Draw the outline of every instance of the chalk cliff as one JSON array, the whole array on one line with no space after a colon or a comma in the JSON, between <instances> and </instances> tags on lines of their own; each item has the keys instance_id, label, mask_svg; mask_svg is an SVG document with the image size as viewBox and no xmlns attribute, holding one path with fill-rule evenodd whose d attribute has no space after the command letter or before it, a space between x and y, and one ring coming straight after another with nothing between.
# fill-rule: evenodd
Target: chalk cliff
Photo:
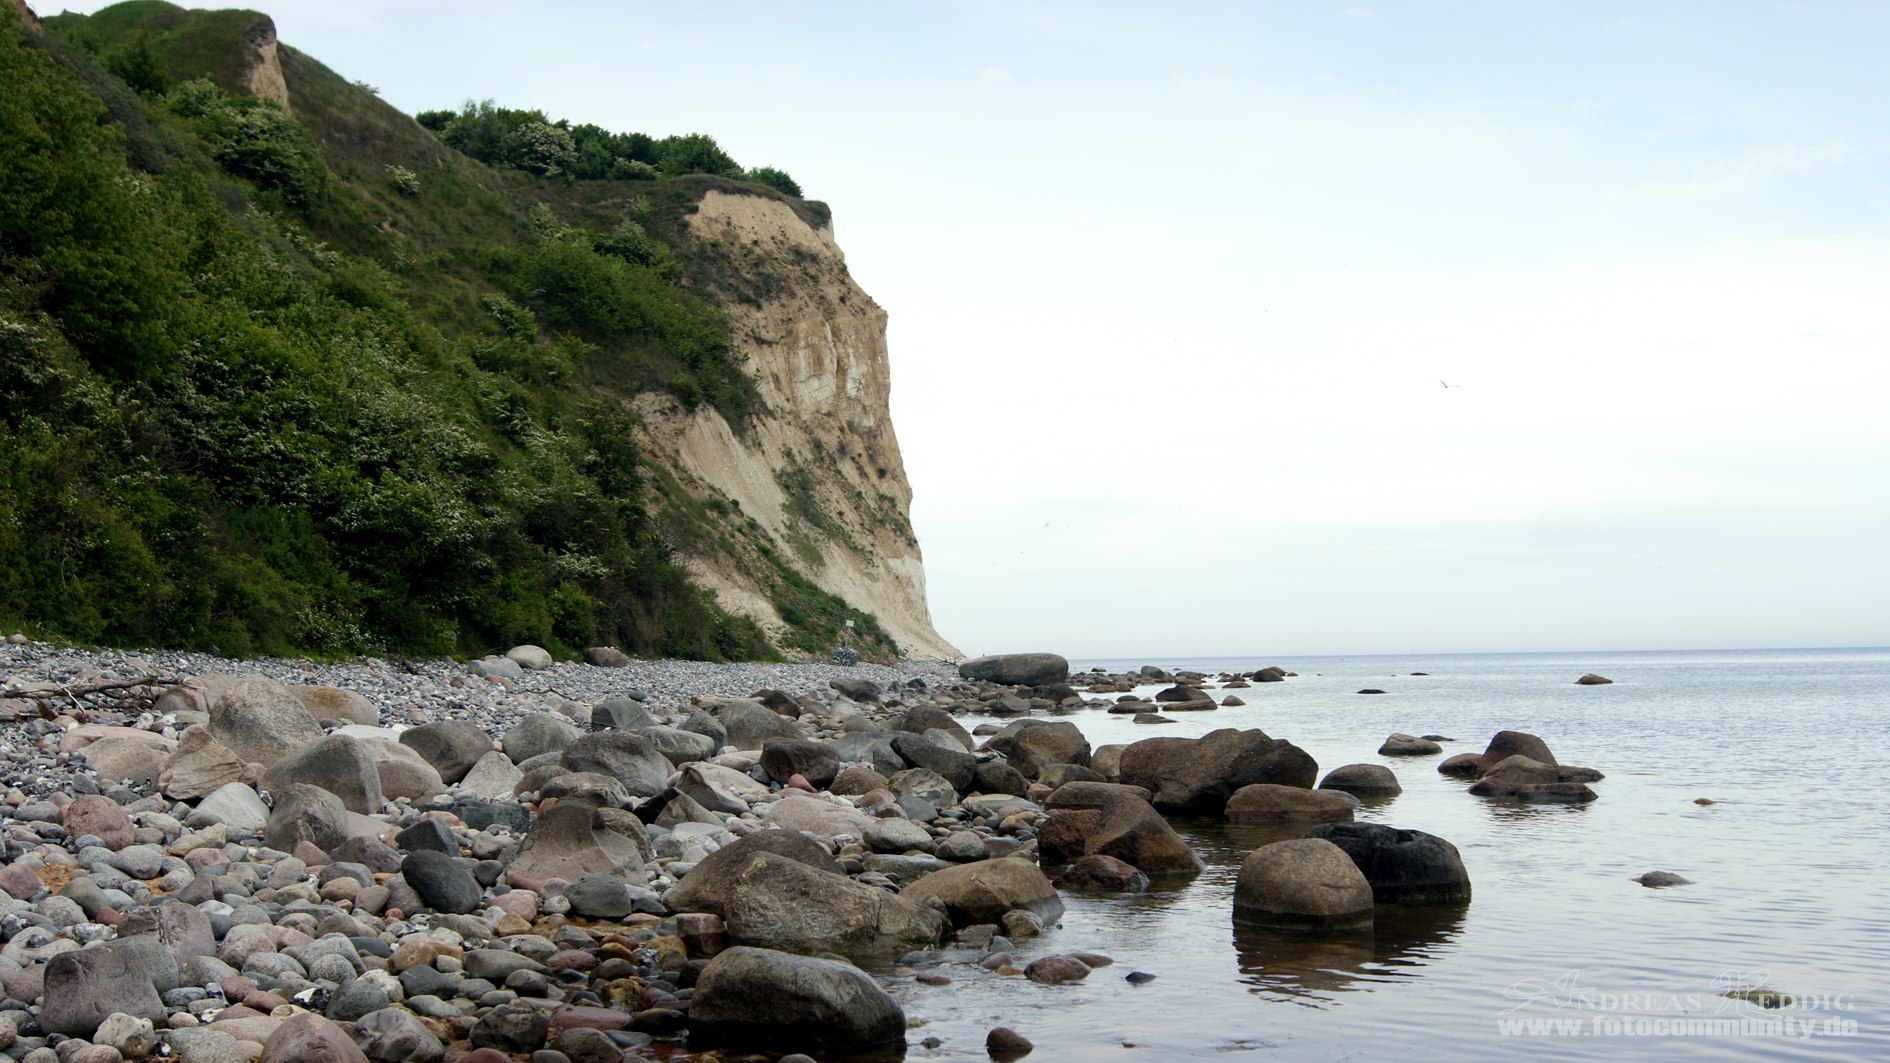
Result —
<instances>
[{"instance_id":1,"label":"chalk cliff","mask_svg":"<svg viewBox=\"0 0 1890 1063\"><path fill-rule=\"evenodd\" d=\"M815 227L780 199L710 190L688 222L697 251L729 263L749 282L750 300L723 300L733 335L759 391L762 409L738 431L706 405L692 412L666 396L647 394L638 398L649 456L672 467L680 483L698 499L718 499L748 520L728 522L805 574L814 584L874 617L906 656L960 657L959 651L934 630L927 605L921 552L909 520L912 495L888 409L891 384L884 311L852 280L830 225ZM689 553L690 574L713 591L722 607L755 618L767 630L779 630L784 620L768 594L767 576L750 550L724 547Z\"/></svg>"}]
</instances>

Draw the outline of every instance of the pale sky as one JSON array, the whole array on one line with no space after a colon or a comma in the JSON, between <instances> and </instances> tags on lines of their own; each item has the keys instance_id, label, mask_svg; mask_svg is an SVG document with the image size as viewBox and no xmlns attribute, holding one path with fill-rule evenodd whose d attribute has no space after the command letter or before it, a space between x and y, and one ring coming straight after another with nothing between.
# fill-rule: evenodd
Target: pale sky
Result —
<instances>
[{"instance_id":1,"label":"pale sky","mask_svg":"<svg viewBox=\"0 0 1890 1063\"><path fill-rule=\"evenodd\" d=\"M1044 649L1079 657L1890 645L1890 15L1887 0L1766 2L1034 3L670 3L263 0L283 39L411 113L476 98L651 135L706 131L743 165L778 165L831 207L854 277L890 314L894 402L937 629L969 654Z\"/></svg>"}]
</instances>

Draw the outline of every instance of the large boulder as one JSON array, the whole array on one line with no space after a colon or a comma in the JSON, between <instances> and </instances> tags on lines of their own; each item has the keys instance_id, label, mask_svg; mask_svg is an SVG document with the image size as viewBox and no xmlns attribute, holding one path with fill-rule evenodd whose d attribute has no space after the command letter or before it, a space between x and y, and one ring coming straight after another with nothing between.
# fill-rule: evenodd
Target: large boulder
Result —
<instances>
[{"instance_id":1,"label":"large boulder","mask_svg":"<svg viewBox=\"0 0 1890 1063\"><path fill-rule=\"evenodd\" d=\"M1511 799L1526 803L1585 803L1596 799L1597 795L1584 782L1600 777L1599 773L1585 768L1547 764L1516 753L1493 765L1468 791L1475 796Z\"/></svg>"},{"instance_id":2,"label":"large boulder","mask_svg":"<svg viewBox=\"0 0 1890 1063\"><path fill-rule=\"evenodd\" d=\"M1436 755L1443 751L1441 745L1435 741L1403 733L1392 733L1384 742L1378 750L1379 755L1408 757Z\"/></svg>"},{"instance_id":3,"label":"large boulder","mask_svg":"<svg viewBox=\"0 0 1890 1063\"><path fill-rule=\"evenodd\" d=\"M640 822L632 814L607 815L617 810L601 808L594 802L580 798L563 798L539 814L505 870L506 883L517 888L538 889L553 877L573 882L584 874L606 874L641 880L643 867L653 854Z\"/></svg>"},{"instance_id":4,"label":"large boulder","mask_svg":"<svg viewBox=\"0 0 1890 1063\"><path fill-rule=\"evenodd\" d=\"M706 760L714 756L719 746L718 741L711 735L692 730L659 725L639 729L635 732L671 763L678 766L691 762Z\"/></svg>"},{"instance_id":5,"label":"large boulder","mask_svg":"<svg viewBox=\"0 0 1890 1063\"><path fill-rule=\"evenodd\" d=\"M1485 774L1510 756L1520 755L1544 764L1555 766L1558 762L1544 741L1535 735L1517 731L1505 730L1493 736L1481 758L1481 768Z\"/></svg>"},{"instance_id":6,"label":"large boulder","mask_svg":"<svg viewBox=\"0 0 1890 1063\"><path fill-rule=\"evenodd\" d=\"M360 739L361 746L374 764L383 796L389 800L404 798L414 801L429 799L444 792L447 787L438 771L411 747L386 738L371 737ZM504 760L505 755L495 752L487 755Z\"/></svg>"},{"instance_id":7,"label":"large boulder","mask_svg":"<svg viewBox=\"0 0 1890 1063\"><path fill-rule=\"evenodd\" d=\"M720 765L705 763L692 763L684 766L677 775L676 790L709 811L738 815L748 810L750 799L759 799L767 795L766 788L744 774Z\"/></svg>"},{"instance_id":8,"label":"large boulder","mask_svg":"<svg viewBox=\"0 0 1890 1063\"><path fill-rule=\"evenodd\" d=\"M1395 796L1403 791L1395 775L1389 768L1379 764L1360 763L1341 766L1330 771L1320 783L1319 788L1325 790L1339 790L1362 798Z\"/></svg>"},{"instance_id":9,"label":"large boulder","mask_svg":"<svg viewBox=\"0 0 1890 1063\"><path fill-rule=\"evenodd\" d=\"M162 767L157 782L161 792L174 799L191 799L204 797L229 784L250 781L246 776L248 762L217 740L206 725L192 725L184 730Z\"/></svg>"},{"instance_id":10,"label":"large boulder","mask_svg":"<svg viewBox=\"0 0 1890 1063\"><path fill-rule=\"evenodd\" d=\"M944 808L955 802L960 795L951 782L932 770L924 768L911 768L894 774L888 781L889 790L898 798L916 797L937 808Z\"/></svg>"},{"instance_id":11,"label":"large boulder","mask_svg":"<svg viewBox=\"0 0 1890 1063\"><path fill-rule=\"evenodd\" d=\"M1187 748L1187 754L1165 756L1154 780L1153 803L1162 810L1184 814L1220 816L1231 793L1248 784L1267 783L1311 788L1317 780L1317 764L1308 753L1287 741L1271 738L1258 729L1239 730L1229 728L1212 731Z\"/></svg>"},{"instance_id":12,"label":"large boulder","mask_svg":"<svg viewBox=\"0 0 1890 1063\"><path fill-rule=\"evenodd\" d=\"M1074 764L1087 766L1090 759L1090 746L1076 725L1068 722L1031 721L1012 735L1006 759L1024 778L1037 779L1047 767L1056 764Z\"/></svg>"},{"instance_id":13,"label":"large boulder","mask_svg":"<svg viewBox=\"0 0 1890 1063\"><path fill-rule=\"evenodd\" d=\"M900 757L913 767L930 769L947 780L960 793L968 792L972 787L978 765L976 757L960 748L954 748L928 734L917 734L901 731L891 735L891 744Z\"/></svg>"},{"instance_id":14,"label":"large boulder","mask_svg":"<svg viewBox=\"0 0 1890 1063\"><path fill-rule=\"evenodd\" d=\"M408 854L402 862L401 876L429 909L450 914L465 914L476 910L482 898L482 890L465 864L456 857L428 849L421 849Z\"/></svg>"},{"instance_id":15,"label":"large boulder","mask_svg":"<svg viewBox=\"0 0 1890 1063\"><path fill-rule=\"evenodd\" d=\"M210 918L197 908L185 903L166 903L160 905L135 909L125 914L118 927L120 938L128 938L146 934L153 935L170 953L177 964L182 965L193 957L214 955L216 941Z\"/></svg>"},{"instance_id":16,"label":"large boulder","mask_svg":"<svg viewBox=\"0 0 1890 1063\"><path fill-rule=\"evenodd\" d=\"M626 697L606 699L593 707L590 719L591 730L617 729L622 730L636 730L657 725L655 720L640 701Z\"/></svg>"},{"instance_id":17,"label":"large boulder","mask_svg":"<svg viewBox=\"0 0 1890 1063\"><path fill-rule=\"evenodd\" d=\"M816 789L823 789L830 784L840 769L840 758L829 745L809 739L771 738L763 743L759 763L765 773L776 782L787 783L794 775L800 775Z\"/></svg>"},{"instance_id":18,"label":"large boulder","mask_svg":"<svg viewBox=\"0 0 1890 1063\"><path fill-rule=\"evenodd\" d=\"M1139 797L1125 793L1113 796L1102 805L1100 822L1085 844L1086 855L1103 855L1117 858L1152 876L1197 873L1205 866L1199 857L1148 802Z\"/></svg>"},{"instance_id":19,"label":"large boulder","mask_svg":"<svg viewBox=\"0 0 1890 1063\"><path fill-rule=\"evenodd\" d=\"M1068 659L1053 653L1022 653L979 657L959 664L959 673L962 678L1019 686L1035 686L1066 682L1069 677Z\"/></svg>"},{"instance_id":20,"label":"large boulder","mask_svg":"<svg viewBox=\"0 0 1890 1063\"><path fill-rule=\"evenodd\" d=\"M830 744L835 754L843 763L860 763L869 765L882 775L889 776L905 769L908 763L893 744L894 735L886 732L848 732L837 737Z\"/></svg>"},{"instance_id":21,"label":"large boulder","mask_svg":"<svg viewBox=\"0 0 1890 1063\"><path fill-rule=\"evenodd\" d=\"M1127 863L1105 855L1092 855L1083 857L1072 864L1053 881L1059 890L1083 892L1139 892L1149 888L1150 881L1147 875Z\"/></svg>"},{"instance_id":22,"label":"large boulder","mask_svg":"<svg viewBox=\"0 0 1890 1063\"><path fill-rule=\"evenodd\" d=\"M443 1057L444 1047L439 1039L417 1015L403 1007L396 1006L379 1009L363 1016L353 1022L352 1037L368 1059L381 1063L436 1063Z\"/></svg>"},{"instance_id":23,"label":"large boulder","mask_svg":"<svg viewBox=\"0 0 1890 1063\"><path fill-rule=\"evenodd\" d=\"M976 742L972 735L946 711L935 706L920 705L908 708L895 725L895 729L917 734L923 734L928 731L942 729L953 733L961 747L967 750L975 748Z\"/></svg>"},{"instance_id":24,"label":"large boulder","mask_svg":"<svg viewBox=\"0 0 1890 1063\"><path fill-rule=\"evenodd\" d=\"M254 789L240 782L233 782L221 787L202 799L186 821L191 827L199 827L220 822L235 831L254 833L263 832L271 817L271 811Z\"/></svg>"},{"instance_id":25,"label":"large boulder","mask_svg":"<svg viewBox=\"0 0 1890 1063\"><path fill-rule=\"evenodd\" d=\"M75 838L84 835L92 835L100 839L105 848L116 851L133 844L135 838L133 824L121 805L110 798L96 793L78 796L60 812L61 822L68 836Z\"/></svg>"},{"instance_id":26,"label":"large boulder","mask_svg":"<svg viewBox=\"0 0 1890 1063\"><path fill-rule=\"evenodd\" d=\"M803 954L833 952L857 961L882 961L937 944L948 927L941 913L886 891L780 855L758 851L735 873L724 899L722 913L730 942Z\"/></svg>"},{"instance_id":27,"label":"large boulder","mask_svg":"<svg viewBox=\"0 0 1890 1063\"><path fill-rule=\"evenodd\" d=\"M202 688L211 733L216 739L246 761L260 762L266 766L288 753L323 736L322 728L303 703L282 685L261 675L207 676L191 681Z\"/></svg>"},{"instance_id":28,"label":"large boulder","mask_svg":"<svg viewBox=\"0 0 1890 1063\"><path fill-rule=\"evenodd\" d=\"M764 826L811 833L820 836L832 837L840 835L863 838L873 819L850 805L788 790L790 795L774 804L762 819Z\"/></svg>"},{"instance_id":29,"label":"large boulder","mask_svg":"<svg viewBox=\"0 0 1890 1063\"><path fill-rule=\"evenodd\" d=\"M743 837L711 854L696 865L664 895L664 903L674 911L723 914L725 902L736 878L755 854L770 853L831 874L842 875L842 868L820 844L795 830L761 830Z\"/></svg>"},{"instance_id":30,"label":"large boulder","mask_svg":"<svg viewBox=\"0 0 1890 1063\"><path fill-rule=\"evenodd\" d=\"M283 1019L264 1043L257 1063L367 1063L367 1057L341 1025L310 1012L302 1012Z\"/></svg>"},{"instance_id":31,"label":"large boulder","mask_svg":"<svg viewBox=\"0 0 1890 1063\"><path fill-rule=\"evenodd\" d=\"M493 749L492 739L484 730L468 722L449 720L432 722L401 731L398 741L414 749L438 771L443 781L449 784L459 782L484 755Z\"/></svg>"},{"instance_id":32,"label":"large boulder","mask_svg":"<svg viewBox=\"0 0 1890 1063\"><path fill-rule=\"evenodd\" d=\"M367 698L356 692L327 686L311 685L291 685L285 688L302 703L317 721L331 720L343 723L373 727L380 725L380 712Z\"/></svg>"},{"instance_id":33,"label":"large boulder","mask_svg":"<svg viewBox=\"0 0 1890 1063\"><path fill-rule=\"evenodd\" d=\"M1376 903L1421 904L1467 904L1471 898L1471 882L1456 847L1446 840L1421 831L1400 829L1377 823L1339 823L1313 827L1307 836L1326 840L1342 848L1370 883Z\"/></svg>"},{"instance_id":34,"label":"large boulder","mask_svg":"<svg viewBox=\"0 0 1890 1063\"><path fill-rule=\"evenodd\" d=\"M1190 738L1164 736L1142 740L1126 745L1120 753L1117 764L1117 781L1122 784L1138 786L1153 793L1156 787L1156 779L1161 767L1170 755L1179 750L1190 748L1199 740Z\"/></svg>"},{"instance_id":35,"label":"large boulder","mask_svg":"<svg viewBox=\"0 0 1890 1063\"><path fill-rule=\"evenodd\" d=\"M139 788L149 787L157 781L165 764L174 751L177 742L157 734L135 728L98 725L82 725L67 732L60 743L63 751L77 751L105 783L127 781Z\"/></svg>"},{"instance_id":36,"label":"large boulder","mask_svg":"<svg viewBox=\"0 0 1890 1063\"><path fill-rule=\"evenodd\" d=\"M297 783L274 795L274 804L264 831L265 842L271 848L291 853L298 842L307 841L325 852L340 844L348 835L347 811L341 799L332 793L317 786Z\"/></svg>"},{"instance_id":37,"label":"large boulder","mask_svg":"<svg viewBox=\"0 0 1890 1063\"><path fill-rule=\"evenodd\" d=\"M1100 809L1112 798L1122 795L1129 795L1146 802L1152 797L1149 791L1140 787L1089 780L1068 782L1056 788L1044 802L1045 809Z\"/></svg>"},{"instance_id":38,"label":"large boulder","mask_svg":"<svg viewBox=\"0 0 1890 1063\"><path fill-rule=\"evenodd\" d=\"M48 961L44 974L44 1006L38 1022L46 1033L89 1039L108 1016L119 1012L163 1024L168 1015L148 972L135 951L128 949L86 949L63 952Z\"/></svg>"},{"instance_id":39,"label":"large boulder","mask_svg":"<svg viewBox=\"0 0 1890 1063\"><path fill-rule=\"evenodd\" d=\"M1335 790L1314 790L1274 784L1251 784L1238 789L1228 800L1224 813L1229 822L1247 824L1306 822L1349 822L1361 804L1358 798L1348 793Z\"/></svg>"},{"instance_id":40,"label":"large boulder","mask_svg":"<svg viewBox=\"0 0 1890 1063\"><path fill-rule=\"evenodd\" d=\"M712 714L726 731L728 742L739 750L760 750L769 738L799 739L806 737L801 728L792 720L751 699L735 699L716 707Z\"/></svg>"},{"instance_id":41,"label":"large boulder","mask_svg":"<svg viewBox=\"0 0 1890 1063\"><path fill-rule=\"evenodd\" d=\"M637 732L604 731L586 734L566 747L560 762L571 771L600 773L617 779L632 797L646 798L655 796L664 790L674 769L670 762Z\"/></svg>"},{"instance_id":42,"label":"large boulder","mask_svg":"<svg viewBox=\"0 0 1890 1063\"><path fill-rule=\"evenodd\" d=\"M272 793L284 791L292 784L305 784L319 787L339 797L348 810L368 816L380 812L384 799L377 768L373 759L359 741L346 735L336 734L326 736L280 757L266 769L262 780L263 788Z\"/></svg>"},{"instance_id":43,"label":"large boulder","mask_svg":"<svg viewBox=\"0 0 1890 1063\"><path fill-rule=\"evenodd\" d=\"M1315 837L1274 842L1249 853L1238 872L1233 901L1233 917L1237 923L1297 927L1339 928L1371 925L1374 900L1372 886L1345 851L1329 841Z\"/></svg>"},{"instance_id":44,"label":"large boulder","mask_svg":"<svg viewBox=\"0 0 1890 1063\"><path fill-rule=\"evenodd\" d=\"M786 1051L841 1052L904 1044L906 1019L898 1004L867 974L848 964L759 948L737 946L718 953L702 970L696 982L689 1011L690 1047L724 1044L762 1048L774 1056Z\"/></svg>"},{"instance_id":45,"label":"large boulder","mask_svg":"<svg viewBox=\"0 0 1890 1063\"><path fill-rule=\"evenodd\" d=\"M550 653L543 648L532 644L522 644L513 647L506 652L505 657L515 662L523 669L530 671L549 669L555 662Z\"/></svg>"},{"instance_id":46,"label":"large boulder","mask_svg":"<svg viewBox=\"0 0 1890 1063\"><path fill-rule=\"evenodd\" d=\"M567 717L555 713L541 712L528 715L505 731L501 740L501 748L514 764L548 753L562 750L582 733L581 729Z\"/></svg>"},{"instance_id":47,"label":"large boulder","mask_svg":"<svg viewBox=\"0 0 1890 1063\"><path fill-rule=\"evenodd\" d=\"M1046 925L1061 917L1064 907L1054 887L1033 862L1016 856L956 865L929 874L908 885L901 896L916 904L927 905L935 900L944 906L954 926L999 923L1005 913L1017 909L1028 910Z\"/></svg>"}]
</instances>

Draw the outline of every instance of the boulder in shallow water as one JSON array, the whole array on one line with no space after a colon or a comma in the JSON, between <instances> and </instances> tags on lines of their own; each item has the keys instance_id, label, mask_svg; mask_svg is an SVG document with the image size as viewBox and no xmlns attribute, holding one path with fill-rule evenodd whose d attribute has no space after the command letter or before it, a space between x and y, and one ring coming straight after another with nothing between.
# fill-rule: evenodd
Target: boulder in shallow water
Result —
<instances>
[{"instance_id":1,"label":"boulder in shallow water","mask_svg":"<svg viewBox=\"0 0 1890 1063\"><path fill-rule=\"evenodd\" d=\"M1442 838L1421 831L1400 829L1377 823L1348 823L1317 826L1308 832L1309 837L1324 839L1344 850L1371 885L1375 902L1383 904L1467 904L1471 898L1471 882L1456 847Z\"/></svg>"},{"instance_id":2,"label":"boulder in shallow water","mask_svg":"<svg viewBox=\"0 0 1890 1063\"><path fill-rule=\"evenodd\" d=\"M1154 780L1153 801L1156 807L1172 813L1220 816L1230 795L1243 786L1262 782L1311 788L1317 779L1317 764L1308 753L1287 741L1268 737L1263 731L1226 728L1208 733L1186 749L1185 755L1171 755L1164 758ZM1124 782L1130 782L1126 775L1126 750Z\"/></svg>"},{"instance_id":3,"label":"boulder in shallow water","mask_svg":"<svg viewBox=\"0 0 1890 1063\"><path fill-rule=\"evenodd\" d=\"M1060 890L1078 892L1140 892L1149 888L1150 881L1147 875L1134 867L1114 857L1098 854L1082 857L1068 867L1052 883Z\"/></svg>"},{"instance_id":4,"label":"boulder in shallow water","mask_svg":"<svg viewBox=\"0 0 1890 1063\"><path fill-rule=\"evenodd\" d=\"M1474 796L1512 799L1527 803L1583 803L1597 799L1597 795L1584 784L1585 780L1599 779L1601 774L1592 769L1546 764L1519 754L1508 757L1491 768L1469 791Z\"/></svg>"},{"instance_id":5,"label":"boulder in shallow water","mask_svg":"<svg viewBox=\"0 0 1890 1063\"><path fill-rule=\"evenodd\" d=\"M1692 881L1672 872L1658 870L1645 873L1630 880L1649 888L1663 888L1682 885L1692 884Z\"/></svg>"},{"instance_id":6,"label":"boulder in shallow water","mask_svg":"<svg viewBox=\"0 0 1890 1063\"><path fill-rule=\"evenodd\" d=\"M1344 791L1360 798L1371 797L1375 798L1394 796L1402 792L1402 788L1393 772L1382 765L1361 763L1341 766L1330 771L1319 785L1319 789Z\"/></svg>"},{"instance_id":7,"label":"boulder in shallow water","mask_svg":"<svg viewBox=\"0 0 1890 1063\"><path fill-rule=\"evenodd\" d=\"M1542 739L1534 735L1519 731L1505 730L1493 736L1481 758L1482 771L1486 773L1507 758L1519 754L1537 762L1553 766L1557 764L1556 758Z\"/></svg>"},{"instance_id":8,"label":"boulder in shallow water","mask_svg":"<svg viewBox=\"0 0 1890 1063\"><path fill-rule=\"evenodd\" d=\"M1150 875L1191 874L1199 872L1204 866L1200 858L1148 802L1132 794L1118 793L1104 802L1098 824L1085 843L1086 855L1103 855L1117 858Z\"/></svg>"},{"instance_id":9,"label":"boulder in shallow water","mask_svg":"<svg viewBox=\"0 0 1890 1063\"><path fill-rule=\"evenodd\" d=\"M1047 925L1060 917L1064 909L1054 887L1033 862L1020 858L1007 857L957 865L929 874L908 885L901 895L916 904L926 905L936 898L945 907L955 927L1000 922L1005 913L1017 909L1028 910Z\"/></svg>"},{"instance_id":10,"label":"boulder in shallow water","mask_svg":"<svg viewBox=\"0 0 1890 1063\"><path fill-rule=\"evenodd\" d=\"M1233 916L1236 923L1296 927L1339 928L1371 926L1375 901L1370 883L1343 849L1321 838L1303 838L1272 843L1250 852L1239 870L1233 900Z\"/></svg>"},{"instance_id":11,"label":"boulder in shallow water","mask_svg":"<svg viewBox=\"0 0 1890 1063\"><path fill-rule=\"evenodd\" d=\"M1442 747L1437 742L1416 736L1402 733L1394 733L1387 738L1378 750L1381 756L1398 756L1402 757L1435 755L1442 752Z\"/></svg>"},{"instance_id":12,"label":"boulder in shallow water","mask_svg":"<svg viewBox=\"0 0 1890 1063\"><path fill-rule=\"evenodd\" d=\"M1595 685L1611 685L1614 681L1608 678L1592 673L1587 673L1576 680L1576 685L1592 686Z\"/></svg>"},{"instance_id":13,"label":"boulder in shallow water","mask_svg":"<svg viewBox=\"0 0 1890 1063\"><path fill-rule=\"evenodd\" d=\"M1336 790L1315 790L1271 784L1253 784L1241 788L1230 797L1224 811L1229 822L1250 824L1296 822L1349 822L1362 803L1352 794Z\"/></svg>"}]
</instances>

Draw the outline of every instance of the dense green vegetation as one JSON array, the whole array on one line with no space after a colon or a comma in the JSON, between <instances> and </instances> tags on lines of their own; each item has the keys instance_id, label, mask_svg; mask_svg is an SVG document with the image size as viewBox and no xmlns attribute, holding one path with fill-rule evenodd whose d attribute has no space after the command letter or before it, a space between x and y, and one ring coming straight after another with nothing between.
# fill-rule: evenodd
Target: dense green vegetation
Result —
<instances>
[{"instance_id":1,"label":"dense green vegetation","mask_svg":"<svg viewBox=\"0 0 1890 1063\"><path fill-rule=\"evenodd\" d=\"M285 45L280 52L295 111L238 93L240 44L263 16L245 12L188 12L154 0L137 0L89 16L57 15L31 33L0 5L0 584L0 623L71 641L214 649L226 654L478 653L529 640L561 652L605 642L639 653L722 659L774 653L753 623L724 614L686 582L644 500L650 468L638 459L622 397L653 388L717 408L739 428L755 400L717 308L705 300L675 237L703 188L726 182L751 193L798 197L798 187L779 170L742 171L706 136L654 139L562 124L481 103L424 128ZM812 631L862 616L777 563L781 601L808 613ZM824 217L824 206L793 200L797 210ZM804 631L789 646L820 650Z\"/></svg>"},{"instance_id":2,"label":"dense green vegetation","mask_svg":"<svg viewBox=\"0 0 1890 1063\"><path fill-rule=\"evenodd\" d=\"M785 172L769 166L744 171L710 136L698 133L656 139L642 133L614 133L593 124L571 125L567 120L550 120L542 112L503 108L490 101L466 101L459 111L437 110L417 114L419 124L437 133L444 143L483 163L521 170L545 177L564 177L577 180L651 180L659 177L698 174L750 180L797 198L803 194L798 184Z\"/></svg>"}]
</instances>

